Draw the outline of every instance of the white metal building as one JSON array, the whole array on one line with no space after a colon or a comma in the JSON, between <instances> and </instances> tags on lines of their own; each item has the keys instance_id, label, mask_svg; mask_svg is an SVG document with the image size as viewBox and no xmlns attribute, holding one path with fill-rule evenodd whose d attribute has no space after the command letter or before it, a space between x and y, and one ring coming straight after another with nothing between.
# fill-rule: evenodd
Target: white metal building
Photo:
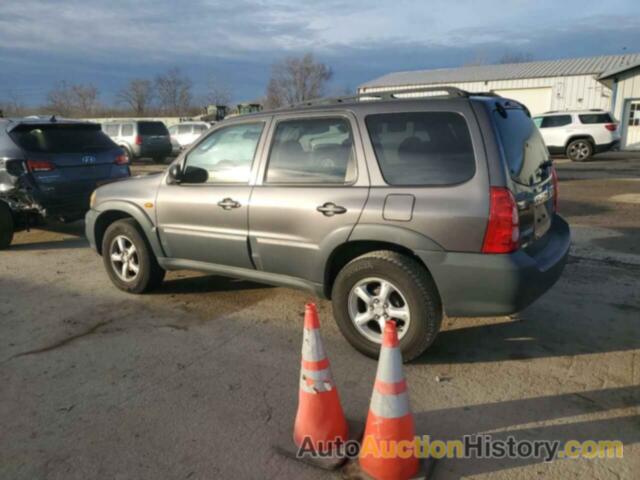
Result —
<instances>
[{"instance_id":1,"label":"white metal building","mask_svg":"<svg viewBox=\"0 0 640 480\"><path fill-rule=\"evenodd\" d=\"M454 86L471 92L491 92L520 101L526 105L534 115L552 110L564 110L597 108L611 111L620 122L623 148L640 150L640 53L630 54L509 64L470 66L465 67L391 73L361 85L358 90L360 94L384 91L439 86Z\"/></svg>"}]
</instances>

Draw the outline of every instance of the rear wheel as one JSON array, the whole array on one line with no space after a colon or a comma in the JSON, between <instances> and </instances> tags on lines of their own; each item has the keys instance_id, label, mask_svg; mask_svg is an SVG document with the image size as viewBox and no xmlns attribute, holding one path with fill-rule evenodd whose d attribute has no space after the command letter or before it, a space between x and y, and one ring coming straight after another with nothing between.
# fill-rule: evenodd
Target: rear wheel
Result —
<instances>
[{"instance_id":1,"label":"rear wheel","mask_svg":"<svg viewBox=\"0 0 640 480\"><path fill-rule=\"evenodd\" d=\"M131 164L132 160L133 160L132 155L129 149L125 146L121 146L121 148L123 151L125 157L126 157L128 165L129 164Z\"/></svg>"},{"instance_id":2,"label":"rear wheel","mask_svg":"<svg viewBox=\"0 0 640 480\"><path fill-rule=\"evenodd\" d=\"M135 220L131 219L122 219L111 224L107 229L103 237L102 248L103 263L111 280L119 289L131 293L143 293L159 286L163 281L165 272L158 264L154 254Z\"/></svg>"},{"instance_id":3,"label":"rear wheel","mask_svg":"<svg viewBox=\"0 0 640 480\"><path fill-rule=\"evenodd\" d=\"M570 160L579 162L588 160L593 154L593 144L589 140L585 139L578 139L574 140L567 145L566 151L566 155Z\"/></svg>"},{"instance_id":4,"label":"rear wheel","mask_svg":"<svg viewBox=\"0 0 640 480\"><path fill-rule=\"evenodd\" d=\"M9 247L12 241L14 232L14 226L13 217L10 208L4 203L0 201L0 250L5 249Z\"/></svg>"},{"instance_id":5,"label":"rear wheel","mask_svg":"<svg viewBox=\"0 0 640 480\"><path fill-rule=\"evenodd\" d=\"M374 358L378 356L384 324L387 319L394 319L397 324L401 350L405 361L413 360L424 352L434 340L440 328L442 317L442 307L437 289L427 270L415 260L407 256L391 251L375 251L352 260L340 271L334 283L332 294L334 316L341 331L348 341L357 349L366 355Z\"/></svg>"}]
</instances>

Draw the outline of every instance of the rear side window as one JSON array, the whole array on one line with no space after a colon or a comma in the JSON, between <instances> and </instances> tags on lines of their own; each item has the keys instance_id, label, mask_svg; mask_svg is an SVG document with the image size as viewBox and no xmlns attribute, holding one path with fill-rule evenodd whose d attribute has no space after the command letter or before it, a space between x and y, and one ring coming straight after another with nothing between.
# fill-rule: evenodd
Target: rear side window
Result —
<instances>
[{"instance_id":1,"label":"rear side window","mask_svg":"<svg viewBox=\"0 0 640 480\"><path fill-rule=\"evenodd\" d=\"M19 127L10 134L13 140L23 149L30 152L47 153L84 153L117 148L114 143L101 129L99 125L35 125L31 126L25 125Z\"/></svg>"},{"instance_id":2,"label":"rear side window","mask_svg":"<svg viewBox=\"0 0 640 480\"><path fill-rule=\"evenodd\" d=\"M542 121L539 128L551 128L565 126L571 124L572 120L570 115L558 115L554 116L542 117Z\"/></svg>"},{"instance_id":3,"label":"rear side window","mask_svg":"<svg viewBox=\"0 0 640 480\"><path fill-rule=\"evenodd\" d=\"M208 129L207 128L205 125L194 125L193 128L194 133L200 134L201 133Z\"/></svg>"},{"instance_id":4,"label":"rear side window","mask_svg":"<svg viewBox=\"0 0 640 480\"><path fill-rule=\"evenodd\" d=\"M168 135L168 131L164 123L160 122L138 122L138 133L141 135Z\"/></svg>"},{"instance_id":5,"label":"rear side window","mask_svg":"<svg viewBox=\"0 0 640 480\"><path fill-rule=\"evenodd\" d=\"M596 114L583 114L579 115L580 122L583 124L599 124L612 123L612 119L609 113L598 113Z\"/></svg>"},{"instance_id":6,"label":"rear side window","mask_svg":"<svg viewBox=\"0 0 640 480\"><path fill-rule=\"evenodd\" d=\"M541 135L534 123L522 108L503 109L493 111L493 117L499 136L501 146L510 174L514 181L527 185L538 182L542 163L548 161L548 152Z\"/></svg>"},{"instance_id":7,"label":"rear side window","mask_svg":"<svg viewBox=\"0 0 640 480\"><path fill-rule=\"evenodd\" d=\"M190 125L179 125L178 128L178 134L190 134L192 130L192 126Z\"/></svg>"},{"instance_id":8,"label":"rear side window","mask_svg":"<svg viewBox=\"0 0 640 480\"><path fill-rule=\"evenodd\" d=\"M385 181L391 185L407 185L436 186L457 184L468 180L475 174L475 159L469 130L463 115L451 112L410 112L369 115L366 119L367 128Z\"/></svg>"},{"instance_id":9,"label":"rear side window","mask_svg":"<svg viewBox=\"0 0 640 480\"><path fill-rule=\"evenodd\" d=\"M116 136L118 135L119 125L115 124L111 124L109 125L105 125L104 124L103 129L106 134L110 136Z\"/></svg>"},{"instance_id":10,"label":"rear side window","mask_svg":"<svg viewBox=\"0 0 640 480\"><path fill-rule=\"evenodd\" d=\"M279 122L273 139L266 176L267 183L317 184L345 184L355 181L356 169L351 128L347 119L341 118L313 118L290 120Z\"/></svg>"},{"instance_id":11,"label":"rear side window","mask_svg":"<svg viewBox=\"0 0 640 480\"><path fill-rule=\"evenodd\" d=\"M121 136L123 136L125 137L133 135L133 125L131 124L124 124L126 125L122 125L121 132Z\"/></svg>"}]
</instances>

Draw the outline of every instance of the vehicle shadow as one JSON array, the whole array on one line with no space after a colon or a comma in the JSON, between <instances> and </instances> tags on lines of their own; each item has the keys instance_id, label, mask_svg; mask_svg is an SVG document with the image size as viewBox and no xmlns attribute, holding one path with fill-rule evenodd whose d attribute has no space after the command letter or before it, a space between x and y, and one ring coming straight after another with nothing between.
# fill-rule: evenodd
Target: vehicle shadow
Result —
<instances>
[{"instance_id":1,"label":"vehicle shadow","mask_svg":"<svg viewBox=\"0 0 640 480\"><path fill-rule=\"evenodd\" d=\"M75 249L89 246L84 234L84 221L80 220L72 223L48 222L33 228L29 231L24 231L19 233L20 237L11 245L10 250L20 251L41 250ZM57 234L61 234L67 236L67 238L60 238Z\"/></svg>"},{"instance_id":2,"label":"vehicle shadow","mask_svg":"<svg viewBox=\"0 0 640 480\"><path fill-rule=\"evenodd\" d=\"M562 445L571 440L620 440L625 446L640 442L640 415L630 415L586 421L568 422L563 419L588 414L602 414L615 409L630 409L640 406L640 386L628 386L547 396L426 411L414 415L417 435L430 435L431 439L446 440L460 439L464 435L483 434L490 431L493 439L505 440L512 435L517 441L528 440L558 440ZM500 459L458 458L439 460L434 474L436 479L465 477L535 464L544 462L544 458L504 458ZM530 427L525 425L540 422L554 422L550 425Z\"/></svg>"},{"instance_id":3,"label":"vehicle shadow","mask_svg":"<svg viewBox=\"0 0 640 480\"><path fill-rule=\"evenodd\" d=\"M498 323L488 324L479 320L477 325L460 327L451 329L442 331L426 353L411 363L418 364L438 364L488 362L498 362L506 360L525 360L552 357L626 351L640 349L640 305L617 302L585 305L582 310L572 310L571 306L559 305L560 299L547 298L539 303L533 305L520 314L517 320L509 320Z\"/></svg>"},{"instance_id":4,"label":"vehicle shadow","mask_svg":"<svg viewBox=\"0 0 640 480\"><path fill-rule=\"evenodd\" d=\"M597 246L604 249L629 254L640 254L640 228L622 228L618 227L613 229L621 235L602 238L593 239L592 243Z\"/></svg>"}]
</instances>

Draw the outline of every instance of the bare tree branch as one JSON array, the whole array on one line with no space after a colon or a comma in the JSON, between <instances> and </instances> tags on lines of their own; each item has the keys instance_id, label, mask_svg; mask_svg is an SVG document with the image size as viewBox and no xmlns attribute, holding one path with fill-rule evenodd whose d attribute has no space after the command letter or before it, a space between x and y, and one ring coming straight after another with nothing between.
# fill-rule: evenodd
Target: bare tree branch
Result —
<instances>
[{"instance_id":1,"label":"bare tree branch","mask_svg":"<svg viewBox=\"0 0 640 480\"><path fill-rule=\"evenodd\" d=\"M45 108L51 113L66 116L91 116L97 109L99 105L98 100L99 93L97 88L90 84L85 85L81 84L68 84L63 81L58 84L51 90L47 93L47 104Z\"/></svg>"},{"instance_id":2,"label":"bare tree branch","mask_svg":"<svg viewBox=\"0 0 640 480\"><path fill-rule=\"evenodd\" d=\"M127 104L135 115L142 116L148 111L154 96L153 82L149 80L137 78L139 79L131 79L128 83L116 96L117 100L121 103Z\"/></svg>"},{"instance_id":3,"label":"bare tree branch","mask_svg":"<svg viewBox=\"0 0 640 480\"><path fill-rule=\"evenodd\" d=\"M182 74L179 68L172 68L165 73L157 76L155 80L155 87L159 101L159 105L164 114L181 115L187 114L191 110L193 97L192 92L192 82L190 78Z\"/></svg>"},{"instance_id":4,"label":"bare tree branch","mask_svg":"<svg viewBox=\"0 0 640 480\"><path fill-rule=\"evenodd\" d=\"M206 103L210 105L223 106L227 106L231 103L232 93L231 89L225 84L220 82L213 74L209 79L207 85L207 90L205 98Z\"/></svg>"},{"instance_id":5,"label":"bare tree branch","mask_svg":"<svg viewBox=\"0 0 640 480\"><path fill-rule=\"evenodd\" d=\"M310 52L301 57L288 57L283 61L273 65L271 78L267 87L266 96L266 107L273 108L321 97L323 95L326 84L332 77L332 70L326 65L316 61Z\"/></svg>"}]
</instances>

